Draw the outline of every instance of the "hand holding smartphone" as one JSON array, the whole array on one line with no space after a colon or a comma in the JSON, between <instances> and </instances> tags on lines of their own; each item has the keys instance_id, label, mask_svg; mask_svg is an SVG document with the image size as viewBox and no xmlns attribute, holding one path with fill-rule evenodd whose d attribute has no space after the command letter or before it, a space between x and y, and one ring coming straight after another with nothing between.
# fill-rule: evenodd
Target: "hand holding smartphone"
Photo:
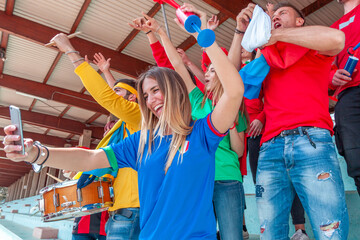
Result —
<instances>
[{"instance_id":1,"label":"hand holding smartphone","mask_svg":"<svg viewBox=\"0 0 360 240\"><path fill-rule=\"evenodd\" d=\"M21 117L21 113L19 108L15 106L11 105L9 106L11 121L12 125L14 125L16 126L16 130L14 131L14 135L18 135L20 136L20 140L13 143L16 145L20 145L22 146L22 150L18 152L23 155L25 154L24 140L23 135L22 122Z\"/></svg>"}]
</instances>

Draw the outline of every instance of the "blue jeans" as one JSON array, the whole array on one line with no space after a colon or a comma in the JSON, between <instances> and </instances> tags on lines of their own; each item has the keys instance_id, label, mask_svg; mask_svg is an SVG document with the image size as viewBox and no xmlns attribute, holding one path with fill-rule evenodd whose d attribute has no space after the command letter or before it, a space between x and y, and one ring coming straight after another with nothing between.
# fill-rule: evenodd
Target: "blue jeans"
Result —
<instances>
[{"instance_id":1,"label":"blue jeans","mask_svg":"<svg viewBox=\"0 0 360 240\"><path fill-rule=\"evenodd\" d=\"M289 239L289 214L294 197L295 190L298 195L309 218L316 239L347 239L349 228L349 222L343 183L334 144L328 130L317 128L306 129L307 134L301 133L297 135L282 136L280 135L264 143L260 150L256 182L256 196L260 225L260 230L262 239Z\"/></svg>"},{"instance_id":2,"label":"blue jeans","mask_svg":"<svg viewBox=\"0 0 360 240\"><path fill-rule=\"evenodd\" d=\"M106 236L105 236L98 234L94 234L88 233L90 234L73 234L72 236L72 240L106 240Z\"/></svg>"},{"instance_id":3,"label":"blue jeans","mask_svg":"<svg viewBox=\"0 0 360 240\"><path fill-rule=\"evenodd\" d=\"M215 211L215 214L218 221L220 235L222 240L243 240L243 225L244 203L244 197L243 184L238 181L229 180L227 181L215 181L214 188L213 202Z\"/></svg>"},{"instance_id":4,"label":"blue jeans","mask_svg":"<svg viewBox=\"0 0 360 240\"><path fill-rule=\"evenodd\" d=\"M129 209L132 213L133 214L129 217L118 214L110 215L105 227L107 235L107 240L137 240L139 237L140 230L139 215L139 208L127 208L128 211Z\"/></svg>"}]
</instances>

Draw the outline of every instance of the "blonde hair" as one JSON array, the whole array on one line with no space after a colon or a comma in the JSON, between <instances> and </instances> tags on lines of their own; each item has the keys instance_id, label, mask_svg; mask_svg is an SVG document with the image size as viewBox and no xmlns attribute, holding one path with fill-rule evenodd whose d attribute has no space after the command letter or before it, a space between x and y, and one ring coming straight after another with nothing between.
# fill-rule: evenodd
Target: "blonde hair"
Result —
<instances>
[{"instance_id":1,"label":"blonde hair","mask_svg":"<svg viewBox=\"0 0 360 240\"><path fill-rule=\"evenodd\" d=\"M172 138L167 156L167 160L165 166L165 174L169 168L176 154L180 148L183 149L185 145L186 136L190 134L192 130L192 126L190 126L192 120L191 115L191 106L186 86L180 75L173 70L161 67L153 67L139 76L138 87L138 98L139 104L142 114L142 124L138 151L140 164L142 160L145 146L148 142L148 152L146 157L150 154L154 139L157 137L162 137L167 131L171 131L172 135ZM144 82L148 78L154 79L158 84L160 90L164 98L163 110L159 120L147 106L142 87ZM180 164L182 160L182 153L180 153L181 159Z\"/></svg>"}]
</instances>

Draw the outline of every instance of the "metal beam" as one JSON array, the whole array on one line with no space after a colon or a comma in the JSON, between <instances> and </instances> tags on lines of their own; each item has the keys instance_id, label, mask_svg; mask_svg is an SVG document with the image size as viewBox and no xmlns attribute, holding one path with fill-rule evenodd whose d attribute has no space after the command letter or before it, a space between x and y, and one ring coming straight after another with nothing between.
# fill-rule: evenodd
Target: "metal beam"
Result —
<instances>
[{"instance_id":1,"label":"metal beam","mask_svg":"<svg viewBox=\"0 0 360 240\"><path fill-rule=\"evenodd\" d=\"M72 133L78 135L82 135L83 130L87 129L92 131L92 138L102 139L103 135L103 127L89 127L82 123L78 121L63 118L59 118L55 116L47 115L45 114L32 112L24 110L21 110L22 119L23 123L27 123L33 125L52 129L65 132ZM0 107L0 118L10 119L8 107Z\"/></svg>"},{"instance_id":2,"label":"metal beam","mask_svg":"<svg viewBox=\"0 0 360 240\"><path fill-rule=\"evenodd\" d=\"M93 56L96 53L101 52L105 56L112 59L111 69L132 77L137 77L139 73L148 68L151 64L127 55L118 52L86 40L75 37L71 41L72 45L83 55ZM16 35L21 38L29 40L39 44L45 44L60 31L23 18L16 16L7 16L4 11L0 11L0 30L7 33Z\"/></svg>"},{"instance_id":3,"label":"metal beam","mask_svg":"<svg viewBox=\"0 0 360 240\"><path fill-rule=\"evenodd\" d=\"M73 91L33 81L17 77L4 74L0 82L0 86L12 89L28 94L55 101L77 107L85 109L91 111L102 113L108 115L108 111L103 108L89 95L83 94Z\"/></svg>"}]
</instances>

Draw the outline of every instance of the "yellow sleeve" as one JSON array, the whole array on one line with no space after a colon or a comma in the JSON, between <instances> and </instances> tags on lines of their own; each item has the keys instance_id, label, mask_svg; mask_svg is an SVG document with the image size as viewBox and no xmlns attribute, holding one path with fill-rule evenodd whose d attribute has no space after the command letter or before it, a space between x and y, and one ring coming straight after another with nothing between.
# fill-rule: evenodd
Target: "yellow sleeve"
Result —
<instances>
[{"instance_id":1,"label":"yellow sleeve","mask_svg":"<svg viewBox=\"0 0 360 240\"><path fill-rule=\"evenodd\" d=\"M141 120L141 114L139 106L136 102L131 102L116 94L105 81L98 72L94 70L87 62L84 62L76 68L75 72L80 78L83 84L87 90L96 101L103 107L118 118L129 124L134 126L134 128L139 128Z\"/></svg>"}]
</instances>

